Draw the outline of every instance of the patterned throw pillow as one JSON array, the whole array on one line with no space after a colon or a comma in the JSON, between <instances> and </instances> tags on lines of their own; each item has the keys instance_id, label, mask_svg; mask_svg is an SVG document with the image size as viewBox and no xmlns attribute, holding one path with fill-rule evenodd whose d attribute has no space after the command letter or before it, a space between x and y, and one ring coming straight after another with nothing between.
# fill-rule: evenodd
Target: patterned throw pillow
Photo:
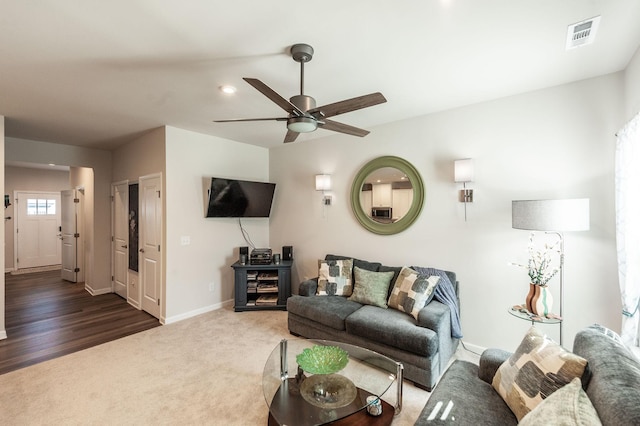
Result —
<instances>
[{"instance_id":1,"label":"patterned throw pillow","mask_svg":"<svg viewBox=\"0 0 640 426\"><path fill-rule=\"evenodd\" d=\"M377 306L387 309L387 300L388 290L391 280L394 275L394 271L384 272L373 272L354 266L354 271L355 283L352 295L348 299L359 303Z\"/></svg>"},{"instance_id":2,"label":"patterned throw pillow","mask_svg":"<svg viewBox=\"0 0 640 426\"><path fill-rule=\"evenodd\" d=\"M582 388L582 381L578 378L574 378L571 382L555 392L543 401L521 419L517 426L545 426L554 424L559 425L586 425L593 426L602 425L598 415L589 398Z\"/></svg>"},{"instance_id":3,"label":"patterned throw pillow","mask_svg":"<svg viewBox=\"0 0 640 426\"><path fill-rule=\"evenodd\" d=\"M439 277L420 274L408 267L403 267L395 283L388 301L388 306L411 315L417 320L419 311L431 301L433 297L435 288L439 281Z\"/></svg>"},{"instance_id":4,"label":"patterned throw pillow","mask_svg":"<svg viewBox=\"0 0 640 426\"><path fill-rule=\"evenodd\" d=\"M351 296L353 287L351 276L352 278L353 259L346 259L344 260L318 260L319 272L317 291L317 295L326 295Z\"/></svg>"},{"instance_id":5,"label":"patterned throw pillow","mask_svg":"<svg viewBox=\"0 0 640 426\"><path fill-rule=\"evenodd\" d=\"M527 333L514 354L500 366L493 379L492 385L505 401L519 421L552 393L569 383L575 378L581 378L587 365L587 360L566 350L532 326Z\"/></svg>"}]
</instances>

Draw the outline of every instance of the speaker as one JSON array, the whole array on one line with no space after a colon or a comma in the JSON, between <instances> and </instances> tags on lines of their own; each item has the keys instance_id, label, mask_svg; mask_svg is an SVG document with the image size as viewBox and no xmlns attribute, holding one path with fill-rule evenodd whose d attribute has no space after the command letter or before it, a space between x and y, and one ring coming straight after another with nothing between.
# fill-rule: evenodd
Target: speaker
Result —
<instances>
[{"instance_id":1,"label":"speaker","mask_svg":"<svg viewBox=\"0 0 640 426\"><path fill-rule=\"evenodd\" d=\"M242 259L244 254L245 264L246 262L246 260L249 259L249 247L245 246L241 246L243 247L239 247L239 259Z\"/></svg>"},{"instance_id":2,"label":"speaker","mask_svg":"<svg viewBox=\"0 0 640 426\"><path fill-rule=\"evenodd\" d=\"M293 259L293 247L291 246L283 246L282 249L282 254L283 260L288 261L292 261Z\"/></svg>"}]
</instances>

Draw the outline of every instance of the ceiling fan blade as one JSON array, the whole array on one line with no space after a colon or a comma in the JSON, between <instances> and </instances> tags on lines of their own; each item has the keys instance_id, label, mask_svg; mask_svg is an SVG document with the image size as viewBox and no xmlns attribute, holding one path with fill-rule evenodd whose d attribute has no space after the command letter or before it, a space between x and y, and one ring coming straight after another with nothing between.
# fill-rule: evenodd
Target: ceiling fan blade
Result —
<instances>
[{"instance_id":1,"label":"ceiling fan blade","mask_svg":"<svg viewBox=\"0 0 640 426\"><path fill-rule=\"evenodd\" d=\"M379 104L386 102L386 99L380 92L370 94L361 96L322 106L311 109L306 113L314 115L319 114L319 118L326 117L330 117Z\"/></svg>"},{"instance_id":2,"label":"ceiling fan blade","mask_svg":"<svg viewBox=\"0 0 640 426\"><path fill-rule=\"evenodd\" d=\"M293 132L295 131L288 130L286 135L285 136L284 143L288 143L293 142L295 141L299 134L298 132Z\"/></svg>"},{"instance_id":3,"label":"ceiling fan blade","mask_svg":"<svg viewBox=\"0 0 640 426\"><path fill-rule=\"evenodd\" d=\"M218 123L227 122L234 122L255 121L284 121L288 120L288 117L277 117L275 118L258 118L236 119L229 119L217 120L213 120L213 122L220 122Z\"/></svg>"},{"instance_id":4,"label":"ceiling fan blade","mask_svg":"<svg viewBox=\"0 0 640 426\"><path fill-rule=\"evenodd\" d=\"M323 120L323 122L317 122L321 128L347 134L355 136L363 137L369 134L369 131L352 126L342 123L330 120Z\"/></svg>"},{"instance_id":5,"label":"ceiling fan blade","mask_svg":"<svg viewBox=\"0 0 640 426\"><path fill-rule=\"evenodd\" d=\"M250 78L242 78L247 82L283 109L289 113L301 116L305 115L305 113L293 104L281 96L280 95L258 79Z\"/></svg>"}]
</instances>

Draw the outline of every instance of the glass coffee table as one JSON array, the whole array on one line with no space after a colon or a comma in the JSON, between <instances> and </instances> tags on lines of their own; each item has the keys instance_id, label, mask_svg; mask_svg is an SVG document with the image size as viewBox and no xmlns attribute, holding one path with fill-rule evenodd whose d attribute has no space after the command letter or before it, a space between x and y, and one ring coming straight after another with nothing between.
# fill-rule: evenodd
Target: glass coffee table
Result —
<instances>
[{"instance_id":1,"label":"glass coffee table","mask_svg":"<svg viewBox=\"0 0 640 426\"><path fill-rule=\"evenodd\" d=\"M263 373L263 391L269 410L268 425L280 425L299 426L329 424L338 425L390 425L395 415L399 413L402 407L402 395L403 365L385 356L363 348L343 343L323 340L301 339L287 339L280 342L271 353L265 365ZM302 371L295 358L306 349L313 350L323 346L342 349L348 356L347 366L332 374L313 374ZM396 382L395 407L381 398Z\"/></svg>"}]
</instances>

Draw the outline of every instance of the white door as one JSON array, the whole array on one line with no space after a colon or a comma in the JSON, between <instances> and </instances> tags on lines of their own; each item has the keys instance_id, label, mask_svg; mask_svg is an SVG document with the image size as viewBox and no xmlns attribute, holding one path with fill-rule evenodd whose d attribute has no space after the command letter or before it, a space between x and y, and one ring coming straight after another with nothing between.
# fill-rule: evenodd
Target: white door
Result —
<instances>
[{"instance_id":1,"label":"white door","mask_svg":"<svg viewBox=\"0 0 640 426\"><path fill-rule=\"evenodd\" d=\"M139 236L140 266L142 297L142 309L159 319L161 312L162 264L161 248L162 238L162 214L161 181L160 175L154 175L140 178L139 186L140 202L140 223Z\"/></svg>"},{"instance_id":2,"label":"white door","mask_svg":"<svg viewBox=\"0 0 640 426\"><path fill-rule=\"evenodd\" d=\"M113 233L112 237L113 245L113 256L112 273L115 293L126 299L127 299L128 244L128 182L112 185L113 205Z\"/></svg>"},{"instance_id":3,"label":"white door","mask_svg":"<svg viewBox=\"0 0 640 426\"><path fill-rule=\"evenodd\" d=\"M45 192L27 192L17 191L16 198L18 212L16 223L16 268L27 268L54 265L61 264L60 223L61 218L60 211L60 194Z\"/></svg>"},{"instance_id":4,"label":"white door","mask_svg":"<svg viewBox=\"0 0 640 426\"><path fill-rule=\"evenodd\" d=\"M61 221L62 259L61 278L71 282L82 282L84 279L84 274L82 244L82 202L83 196L81 190L72 189L70 190L61 191Z\"/></svg>"}]
</instances>

